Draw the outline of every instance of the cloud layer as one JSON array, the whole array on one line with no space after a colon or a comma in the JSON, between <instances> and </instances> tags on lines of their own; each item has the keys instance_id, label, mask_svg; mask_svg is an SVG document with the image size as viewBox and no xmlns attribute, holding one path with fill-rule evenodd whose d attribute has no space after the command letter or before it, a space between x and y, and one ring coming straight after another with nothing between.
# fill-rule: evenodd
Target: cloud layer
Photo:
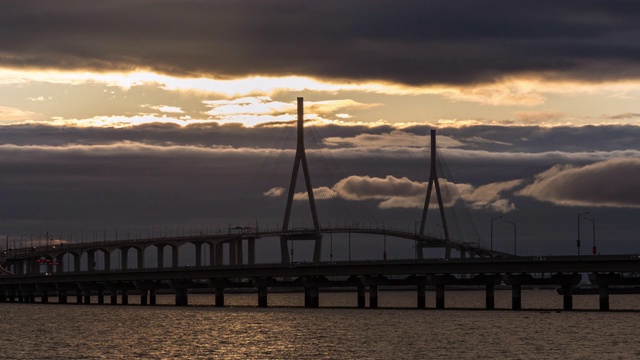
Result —
<instances>
[{"instance_id":1,"label":"cloud layer","mask_svg":"<svg viewBox=\"0 0 640 360\"><path fill-rule=\"evenodd\" d=\"M9 66L25 66L106 70L129 70L148 68L165 73L190 76L206 74L233 77L261 74L288 76L293 74L336 79L377 80L408 84L467 84L492 81L508 76L536 73L549 78L564 77L594 81L640 76L637 14L640 10L640 4L634 1L593 0L517 2L504 0L472 1L393 2L381 0L303 2L291 0L261 1L257 0L177 1L114 0L107 3L70 0L53 3L47 0L13 0L1 2L0 11L0 63Z\"/></svg>"},{"instance_id":2,"label":"cloud layer","mask_svg":"<svg viewBox=\"0 0 640 360\"><path fill-rule=\"evenodd\" d=\"M569 165L561 165L555 166L537 176L534 182L517 193L519 195L532 197L539 200L567 206L610 207L621 207L640 208L640 158L629 158L625 159L613 159L596 163L581 167Z\"/></svg>"}]
</instances>

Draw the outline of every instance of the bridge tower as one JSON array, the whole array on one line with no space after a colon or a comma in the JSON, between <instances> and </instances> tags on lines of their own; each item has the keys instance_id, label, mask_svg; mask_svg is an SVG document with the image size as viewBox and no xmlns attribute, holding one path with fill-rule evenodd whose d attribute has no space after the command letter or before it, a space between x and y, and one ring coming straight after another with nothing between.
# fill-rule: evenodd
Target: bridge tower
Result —
<instances>
[{"instance_id":1,"label":"bridge tower","mask_svg":"<svg viewBox=\"0 0 640 360\"><path fill-rule=\"evenodd\" d=\"M288 194L282 230L284 232L289 231L289 223L291 214L292 206L299 169L301 163L305 182L314 228L314 233L309 237L298 236L295 238L287 236L281 236L280 242L281 244L281 259L282 263L289 263L290 261L288 245L287 240L306 240L310 239L315 240L313 259L314 262L320 262L322 246L322 237L320 225L318 219L315 202L305 150L304 141L304 122L303 97L297 97L297 145L293 168Z\"/></svg>"},{"instance_id":2,"label":"bridge tower","mask_svg":"<svg viewBox=\"0 0 640 360\"><path fill-rule=\"evenodd\" d=\"M424 235L428 211L430 203L432 190L435 184L435 188L444 234L445 240L447 244L445 252L445 258L450 258L451 252L449 232L445 216L439 181L437 173L436 158L436 130L431 130L431 162L430 173L426 197L420 227L420 235ZM423 259L423 252L421 246L418 250L418 255L419 259Z\"/></svg>"}]
</instances>

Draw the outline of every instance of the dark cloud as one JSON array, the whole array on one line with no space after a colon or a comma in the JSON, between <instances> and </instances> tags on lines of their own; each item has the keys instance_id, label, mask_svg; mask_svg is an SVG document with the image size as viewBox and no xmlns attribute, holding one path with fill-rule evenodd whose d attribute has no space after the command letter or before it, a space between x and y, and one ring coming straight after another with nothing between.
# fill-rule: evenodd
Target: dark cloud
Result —
<instances>
[{"instance_id":1,"label":"dark cloud","mask_svg":"<svg viewBox=\"0 0 640 360\"><path fill-rule=\"evenodd\" d=\"M630 158L628 159L613 159L588 165L583 167L577 167L569 165L558 165L536 176L534 183L519 191L519 195L528 196L540 200L568 206L611 207L627 207L640 208L640 189L638 185L640 181L640 158Z\"/></svg>"},{"instance_id":2,"label":"dark cloud","mask_svg":"<svg viewBox=\"0 0 640 360\"><path fill-rule=\"evenodd\" d=\"M506 0L420 1L359 0L353 1L296 1L174 0L170 1L118 0L108 2L28 0L13 0L0 2L0 61L6 65L111 70L150 67L162 72L181 75L216 74L220 76L241 76L249 74L308 75L338 79L378 79L411 84L488 82L505 75L536 72L552 77L567 77L592 80L627 78L640 76L637 15L640 11L640 3L629 0L595 0L515 2Z\"/></svg>"}]
</instances>

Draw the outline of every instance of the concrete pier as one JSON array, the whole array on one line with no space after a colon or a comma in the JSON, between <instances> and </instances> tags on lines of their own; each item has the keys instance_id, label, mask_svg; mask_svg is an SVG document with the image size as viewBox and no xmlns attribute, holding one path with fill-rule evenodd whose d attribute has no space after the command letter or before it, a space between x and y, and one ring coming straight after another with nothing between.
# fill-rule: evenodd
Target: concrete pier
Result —
<instances>
[{"instance_id":1,"label":"concrete pier","mask_svg":"<svg viewBox=\"0 0 640 360\"><path fill-rule=\"evenodd\" d=\"M149 290L149 305L153 306L156 305L156 289L153 288Z\"/></svg>"},{"instance_id":2,"label":"concrete pier","mask_svg":"<svg viewBox=\"0 0 640 360\"><path fill-rule=\"evenodd\" d=\"M121 304L124 305L128 305L128 289L124 288L122 289L121 290Z\"/></svg>"},{"instance_id":3,"label":"concrete pier","mask_svg":"<svg viewBox=\"0 0 640 360\"><path fill-rule=\"evenodd\" d=\"M110 304L113 305L117 305L118 301L117 300L117 288L111 288L110 291Z\"/></svg>"},{"instance_id":4,"label":"concrete pier","mask_svg":"<svg viewBox=\"0 0 640 360\"><path fill-rule=\"evenodd\" d=\"M572 310L573 308L573 285L571 284L564 284L562 285L563 295L563 309L566 310Z\"/></svg>"},{"instance_id":5,"label":"concrete pier","mask_svg":"<svg viewBox=\"0 0 640 360\"><path fill-rule=\"evenodd\" d=\"M224 288L220 287L216 287L215 290L215 306L218 307L224 307L225 305L225 299L224 292Z\"/></svg>"},{"instance_id":6,"label":"concrete pier","mask_svg":"<svg viewBox=\"0 0 640 360\"><path fill-rule=\"evenodd\" d=\"M609 289L608 285L601 284L600 286L599 284L599 310L602 311L608 311L609 309Z\"/></svg>"},{"instance_id":7,"label":"concrete pier","mask_svg":"<svg viewBox=\"0 0 640 360\"><path fill-rule=\"evenodd\" d=\"M513 284L515 285L512 285L512 310L521 310L521 306L522 301L521 296L521 285L517 284Z\"/></svg>"},{"instance_id":8,"label":"concrete pier","mask_svg":"<svg viewBox=\"0 0 640 360\"><path fill-rule=\"evenodd\" d=\"M259 287L258 290L258 307L266 307L268 306L267 295L268 294L267 287Z\"/></svg>"},{"instance_id":9,"label":"concrete pier","mask_svg":"<svg viewBox=\"0 0 640 360\"><path fill-rule=\"evenodd\" d=\"M417 308L420 309L425 309L426 307L425 285L418 285L417 288Z\"/></svg>"},{"instance_id":10,"label":"concrete pier","mask_svg":"<svg viewBox=\"0 0 640 360\"><path fill-rule=\"evenodd\" d=\"M357 307L360 308L365 308L365 286L363 285L359 285L357 289Z\"/></svg>"},{"instance_id":11,"label":"concrete pier","mask_svg":"<svg viewBox=\"0 0 640 360\"><path fill-rule=\"evenodd\" d=\"M445 307L445 285L441 284L439 284L435 286L436 294L436 309L444 309Z\"/></svg>"},{"instance_id":12,"label":"concrete pier","mask_svg":"<svg viewBox=\"0 0 640 360\"><path fill-rule=\"evenodd\" d=\"M83 301L84 299L83 303L87 305L91 303L91 290L89 289L85 289L81 292L83 292Z\"/></svg>"},{"instance_id":13,"label":"concrete pier","mask_svg":"<svg viewBox=\"0 0 640 360\"><path fill-rule=\"evenodd\" d=\"M319 307L319 292L318 287L312 286L314 287L305 287L305 307L310 308L315 308Z\"/></svg>"},{"instance_id":14,"label":"concrete pier","mask_svg":"<svg viewBox=\"0 0 640 360\"><path fill-rule=\"evenodd\" d=\"M175 290L175 305L178 306L187 306L188 304L188 288L184 287L177 287Z\"/></svg>"},{"instance_id":15,"label":"concrete pier","mask_svg":"<svg viewBox=\"0 0 640 360\"><path fill-rule=\"evenodd\" d=\"M485 308L488 310L493 310L495 307L495 285L493 284L486 284L485 299Z\"/></svg>"},{"instance_id":16,"label":"concrete pier","mask_svg":"<svg viewBox=\"0 0 640 360\"><path fill-rule=\"evenodd\" d=\"M148 305L148 289L140 289L140 304L144 306L144 305Z\"/></svg>"},{"instance_id":17,"label":"concrete pier","mask_svg":"<svg viewBox=\"0 0 640 360\"><path fill-rule=\"evenodd\" d=\"M97 304L102 305L104 304L104 290L102 289L98 289L97 292Z\"/></svg>"},{"instance_id":18,"label":"concrete pier","mask_svg":"<svg viewBox=\"0 0 640 360\"><path fill-rule=\"evenodd\" d=\"M370 308L374 309L378 308L378 286L376 285L370 285L369 288L369 299L370 297L369 306Z\"/></svg>"},{"instance_id":19,"label":"concrete pier","mask_svg":"<svg viewBox=\"0 0 640 360\"><path fill-rule=\"evenodd\" d=\"M59 290L58 293L58 303L61 304L67 304L68 300L67 299L67 291L65 290Z\"/></svg>"}]
</instances>

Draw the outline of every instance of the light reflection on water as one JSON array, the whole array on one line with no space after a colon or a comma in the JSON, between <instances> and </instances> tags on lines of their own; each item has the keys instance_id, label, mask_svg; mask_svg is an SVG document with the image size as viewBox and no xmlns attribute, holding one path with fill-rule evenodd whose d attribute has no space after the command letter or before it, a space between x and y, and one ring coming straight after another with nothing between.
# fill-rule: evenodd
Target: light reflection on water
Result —
<instances>
[{"instance_id":1,"label":"light reflection on water","mask_svg":"<svg viewBox=\"0 0 640 360\"><path fill-rule=\"evenodd\" d=\"M212 308L214 295L189 295L190 307L173 307L173 295L158 296L158 303L168 305L155 307L16 304L1 304L0 339L1 358L13 359L122 358L160 359L165 358L252 358L301 359L372 358L376 359L461 358L538 359L559 358L581 359L610 358L632 359L640 357L637 325L640 319L640 295L611 295L611 309L635 309L639 312L525 311L415 310L416 297L414 292L379 292L379 305L393 309L355 309L356 293L320 293L320 309L303 309L304 295L300 293L269 294L269 305L275 307L264 309L256 308L257 298L256 294L226 294L227 308ZM562 308L562 297L551 291L522 291L523 308L558 309ZM482 308L484 304L484 291L451 291L446 293L447 307L464 308ZM598 309L598 296L574 296L574 308L579 309ZM496 308L509 309L511 302L510 291L496 291ZM427 292L428 307L434 306L434 292ZM135 296L129 296L132 304L139 299Z\"/></svg>"}]
</instances>

